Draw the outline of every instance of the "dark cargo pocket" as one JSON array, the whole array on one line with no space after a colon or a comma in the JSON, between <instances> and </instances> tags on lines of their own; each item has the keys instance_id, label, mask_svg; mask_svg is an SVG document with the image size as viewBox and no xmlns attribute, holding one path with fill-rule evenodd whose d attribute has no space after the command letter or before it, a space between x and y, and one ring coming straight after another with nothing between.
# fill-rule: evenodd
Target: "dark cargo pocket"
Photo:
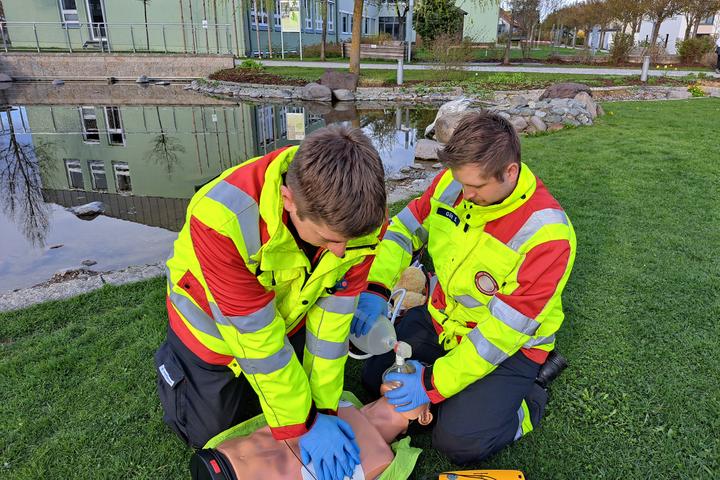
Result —
<instances>
[{"instance_id":1,"label":"dark cargo pocket","mask_svg":"<svg viewBox=\"0 0 720 480\"><path fill-rule=\"evenodd\" d=\"M164 342L155 354L155 364L157 372L157 386L159 398L164 411L163 420L169 426L180 436L183 441L188 442L186 427L185 404L185 389L186 385L185 374L181 365L167 342Z\"/></svg>"}]
</instances>

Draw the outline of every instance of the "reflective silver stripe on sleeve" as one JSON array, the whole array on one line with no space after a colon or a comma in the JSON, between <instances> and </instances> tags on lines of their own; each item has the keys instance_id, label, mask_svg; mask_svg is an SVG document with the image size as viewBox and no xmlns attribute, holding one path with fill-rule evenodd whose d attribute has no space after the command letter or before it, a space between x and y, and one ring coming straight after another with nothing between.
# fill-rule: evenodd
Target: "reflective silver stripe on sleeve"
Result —
<instances>
[{"instance_id":1,"label":"reflective silver stripe on sleeve","mask_svg":"<svg viewBox=\"0 0 720 480\"><path fill-rule=\"evenodd\" d=\"M406 206L402 211L397 214L396 217L411 233L419 237L423 243L427 243L428 239L428 232L422 225L415 217L411 210Z\"/></svg>"},{"instance_id":2,"label":"reflective silver stripe on sleeve","mask_svg":"<svg viewBox=\"0 0 720 480\"><path fill-rule=\"evenodd\" d=\"M321 358L329 360L334 360L342 358L347 355L349 348L349 343L348 339L342 342L335 342L319 339L310 330L306 330L306 347L309 353Z\"/></svg>"},{"instance_id":3,"label":"reflective silver stripe on sleeve","mask_svg":"<svg viewBox=\"0 0 720 480\"><path fill-rule=\"evenodd\" d=\"M437 276L436 275L432 275L429 280L428 295L429 298L432 298L433 294L434 291L437 286L439 281Z\"/></svg>"},{"instance_id":4,"label":"reflective silver stripe on sleeve","mask_svg":"<svg viewBox=\"0 0 720 480\"><path fill-rule=\"evenodd\" d=\"M530 348L541 345L546 345L551 344L555 342L555 335L552 335L548 337L535 337L528 340L523 346L525 348Z\"/></svg>"},{"instance_id":5,"label":"reflective silver stripe on sleeve","mask_svg":"<svg viewBox=\"0 0 720 480\"><path fill-rule=\"evenodd\" d=\"M235 358L243 371L248 374L269 374L281 369L289 363L293 354L293 350L286 336L285 342L282 348L277 352L264 358Z\"/></svg>"},{"instance_id":6,"label":"reflective silver stripe on sleeve","mask_svg":"<svg viewBox=\"0 0 720 480\"><path fill-rule=\"evenodd\" d=\"M508 358L509 356L485 338L480 331L476 327L467 334L467 338L473 343L479 356L494 365L498 365Z\"/></svg>"},{"instance_id":7,"label":"reflective silver stripe on sleeve","mask_svg":"<svg viewBox=\"0 0 720 480\"><path fill-rule=\"evenodd\" d=\"M397 244L404 250L409 254L412 255L413 249L412 242L409 238L404 235L400 233L388 230L384 235L383 240L387 240L395 242Z\"/></svg>"},{"instance_id":8,"label":"reflective silver stripe on sleeve","mask_svg":"<svg viewBox=\"0 0 720 480\"><path fill-rule=\"evenodd\" d=\"M521 246L540 230L543 226L551 224L568 224L567 216L565 215L564 211L556 209L545 209L534 212L508 243L507 246L517 252Z\"/></svg>"},{"instance_id":9,"label":"reflective silver stripe on sleeve","mask_svg":"<svg viewBox=\"0 0 720 480\"><path fill-rule=\"evenodd\" d=\"M453 206L458 197L462 191L462 185L454 179L446 188L438 199L439 201L448 205Z\"/></svg>"},{"instance_id":10,"label":"reflective silver stripe on sleeve","mask_svg":"<svg viewBox=\"0 0 720 480\"><path fill-rule=\"evenodd\" d=\"M316 305L327 312L339 314L348 314L353 313L356 309L358 298L358 296L351 296L353 297L332 295L333 296L322 297L317 300Z\"/></svg>"},{"instance_id":11,"label":"reflective silver stripe on sleeve","mask_svg":"<svg viewBox=\"0 0 720 480\"><path fill-rule=\"evenodd\" d=\"M474 308L479 307L485 305L473 297L469 295L460 295L453 297L455 301L468 308Z\"/></svg>"},{"instance_id":12,"label":"reflective silver stripe on sleeve","mask_svg":"<svg viewBox=\"0 0 720 480\"><path fill-rule=\"evenodd\" d=\"M210 302L210 307L217 322L223 325L230 326L234 326L242 334L256 332L270 325L274 319L276 314L274 298L269 303L252 314L240 316L227 316L223 315L218 306L214 303Z\"/></svg>"},{"instance_id":13,"label":"reflective silver stripe on sleeve","mask_svg":"<svg viewBox=\"0 0 720 480\"><path fill-rule=\"evenodd\" d=\"M525 416L525 412L521 405L517 413L519 423L518 424L518 428L515 435L514 440L515 441L519 439L523 434L523 430L522 427Z\"/></svg>"},{"instance_id":14,"label":"reflective silver stripe on sleeve","mask_svg":"<svg viewBox=\"0 0 720 480\"><path fill-rule=\"evenodd\" d=\"M208 197L220 203L236 214L243 237L244 242L249 256L253 256L259 251L261 244L259 226L259 212L258 205L252 197L237 187L223 180L214 186L206 195Z\"/></svg>"},{"instance_id":15,"label":"reflective silver stripe on sleeve","mask_svg":"<svg viewBox=\"0 0 720 480\"><path fill-rule=\"evenodd\" d=\"M524 315L497 297L493 297L489 303L488 307L492 315L514 330L532 337L540 326L540 323L531 318Z\"/></svg>"},{"instance_id":16,"label":"reflective silver stripe on sleeve","mask_svg":"<svg viewBox=\"0 0 720 480\"><path fill-rule=\"evenodd\" d=\"M217 328L214 320L209 316L199 307L188 298L171 290L170 295L170 299L172 303L180 313L193 327L202 332L221 340L223 339Z\"/></svg>"}]
</instances>

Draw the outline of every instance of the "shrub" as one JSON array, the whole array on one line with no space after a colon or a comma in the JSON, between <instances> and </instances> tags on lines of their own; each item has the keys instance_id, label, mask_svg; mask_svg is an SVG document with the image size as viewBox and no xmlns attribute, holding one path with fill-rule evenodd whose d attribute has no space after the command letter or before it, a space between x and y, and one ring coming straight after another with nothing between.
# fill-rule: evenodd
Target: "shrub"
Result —
<instances>
[{"instance_id":1,"label":"shrub","mask_svg":"<svg viewBox=\"0 0 720 480\"><path fill-rule=\"evenodd\" d=\"M392 42L393 40L391 35L383 32L376 35L370 36L365 36L361 37L361 44L372 44L381 45Z\"/></svg>"},{"instance_id":2,"label":"shrub","mask_svg":"<svg viewBox=\"0 0 720 480\"><path fill-rule=\"evenodd\" d=\"M713 51L714 49L714 40L709 36L690 38L678 43L678 53L683 63L697 63L703 60L704 55Z\"/></svg>"},{"instance_id":3,"label":"shrub","mask_svg":"<svg viewBox=\"0 0 720 480\"><path fill-rule=\"evenodd\" d=\"M443 34L435 38L431 45L432 56L441 65L443 80L448 80L456 74L450 73L463 69L463 65L471 60L473 56L471 42L464 40L459 43L455 35Z\"/></svg>"},{"instance_id":4,"label":"shrub","mask_svg":"<svg viewBox=\"0 0 720 480\"><path fill-rule=\"evenodd\" d=\"M688 87L688 92L690 92L693 97L704 97L705 93L701 86L698 84L693 84Z\"/></svg>"},{"instance_id":5,"label":"shrub","mask_svg":"<svg viewBox=\"0 0 720 480\"><path fill-rule=\"evenodd\" d=\"M327 42L326 45L325 52L326 58L341 57L341 47L339 43L335 43ZM305 57L320 57L320 43L308 45L303 47L303 53Z\"/></svg>"},{"instance_id":6,"label":"shrub","mask_svg":"<svg viewBox=\"0 0 720 480\"><path fill-rule=\"evenodd\" d=\"M456 34L461 30L463 21L463 14L455 4L453 0L423 0L417 5L413 16L415 30L421 36L424 41L431 42L439 36L443 34Z\"/></svg>"},{"instance_id":7,"label":"shrub","mask_svg":"<svg viewBox=\"0 0 720 480\"><path fill-rule=\"evenodd\" d=\"M251 59L246 59L241 62L239 68L246 70L259 71L260 71L264 69L264 67L261 62Z\"/></svg>"},{"instance_id":8,"label":"shrub","mask_svg":"<svg viewBox=\"0 0 720 480\"><path fill-rule=\"evenodd\" d=\"M610 57L612 62L616 64L624 63L628 61L632 50L634 46L634 37L632 34L618 33L613 37L613 44L610 50Z\"/></svg>"}]
</instances>

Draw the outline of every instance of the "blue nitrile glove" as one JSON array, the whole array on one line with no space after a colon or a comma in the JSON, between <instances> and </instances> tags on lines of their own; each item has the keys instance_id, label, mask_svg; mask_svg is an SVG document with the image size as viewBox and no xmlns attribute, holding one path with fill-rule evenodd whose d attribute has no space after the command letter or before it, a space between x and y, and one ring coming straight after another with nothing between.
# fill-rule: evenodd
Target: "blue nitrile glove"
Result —
<instances>
[{"instance_id":1,"label":"blue nitrile glove","mask_svg":"<svg viewBox=\"0 0 720 480\"><path fill-rule=\"evenodd\" d=\"M357 336L362 336L368 333L380 315L387 315L388 309L387 302L384 298L377 294L367 291L360 294L358 305L351 322L350 333Z\"/></svg>"},{"instance_id":2,"label":"blue nitrile glove","mask_svg":"<svg viewBox=\"0 0 720 480\"><path fill-rule=\"evenodd\" d=\"M355 436L350 425L337 417L324 414L317 414L315 422L309 431L300 437L299 443L303 465L308 465L312 463L318 480L342 480L347 476L352 477L356 465L360 464L359 448L356 441Z\"/></svg>"},{"instance_id":3,"label":"blue nitrile glove","mask_svg":"<svg viewBox=\"0 0 720 480\"><path fill-rule=\"evenodd\" d=\"M406 361L415 367L415 373L401 373L393 372L388 374L384 379L386 383L395 382L401 382L401 386L388 391L384 395L388 400L391 405L395 406L396 411L401 412L406 412L414 409L426 403L430 403L430 399L423 384L423 380L424 366L419 362L415 360Z\"/></svg>"}]
</instances>

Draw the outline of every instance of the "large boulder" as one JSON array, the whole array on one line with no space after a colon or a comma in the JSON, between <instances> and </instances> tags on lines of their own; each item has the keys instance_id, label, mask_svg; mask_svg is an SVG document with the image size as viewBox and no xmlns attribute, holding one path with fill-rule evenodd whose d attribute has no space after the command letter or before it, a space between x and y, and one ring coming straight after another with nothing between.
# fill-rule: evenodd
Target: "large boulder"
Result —
<instances>
[{"instance_id":1,"label":"large boulder","mask_svg":"<svg viewBox=\"0 0 720 480\"><path fill-rule=\"evenodd\" d=\"M12 77L4 73L0 73L0 83L7 82L11 82L13 81Z\"/></svg>"},{"instance_id":2,"label":"large boulder","mask_svg":"<svg viewBox=\"0 0 720 480\"><path fill-rule=\"evenodd\" d=\"M105 212L106 208L104 202L96 201L85 204L77 206L66 208L66 210L70 212L79 218L85 220L90 220Z\"/></svg>"},{"instance_id":3,"label":"large boulder","mask_svg":"<svg viewBox=\"0 0 720 480\"><path fill-rule=\"evenodd\" d=\"M593 120L598 116L598 112L597 105L591 96L586 92L579 92L574 98L575 101L584 107L590 115Z\"/></svg>"},{"instance_id":4,"label":"large boulder","mask_svg":"<svg viewBox=\"0 0 720 480\"><path fill-rule=\"evenodd\" d=\"M438 160L437 152L444 147L436 141L425 139L420 139L417 143L415 149L415 157L419 159L428 160Z\"/></svg>"},{"instance_id":5,"label":"large boulder","mask_svg":"<svg viewBox=\"0 0 720 480\"><path fill-rule=\"evenodd\" d=\"M304 100L313 101L330 102L332 99L332 90L326 86L318 84L319 83L312 82L303 87L301 94L301 98Z\"/></svg>"},{"instance_id":6,"label":"large boulder","mask_svg":"<svg viewBox=\"0 0 720 480\"><path fill-rule=\"evenodd\" d=\"M511 118L510 122L518 133L520 133L524 131L524 130L528 128L528 123L526 119L520 116L515 116Z\"/></svg>"},{"instance_id":7,"label":"large boulder","mask_svg":"<svg viewBox=\"0 0 720 480\"><path fill-rule=\"evenodd\" d=\"M320 84L329 88L332 90L338 90L340 89L352 91L356 90L358 82L358 75L353 73L345 72L341 72L330 70L326 70L321 77Z\"/></svg>"},{"instance_id":8,"label":"large boulder","mask_svg":"<svg viewBox=\"0 0 720 480\"><path fill-rule=\"evenodd\" d=\"M539 100L543 100L547 98L574 98L578 93L585 92L592 96L592 93L590 87L584 84L568 82L569 83L562 83L553 85L547 88L541 96Z\"/></svg>"},{"instance_id":9,"label":"large boulder","mask_svg":"<svg viewBox=\"0 0 720 480\"><path fill-rule=\"evenodd\" d=\"M355 97L352 91L347 89L335 89L337 90L332 90L332 94L337 101L354 101Z\"/></svg>"},{"instance_id":10,"label":"large boulder","mask_svg":"<svg viewBox=\"0 0 720 480\"><path fill-rule=\"evenodd\" d=\"M441 106L437 113L434 121L426 127L425 134L426 137L431 137L434 133L435 125L438 120L445 115L453 114L470 110L472 100L466 97L462 97L446 103Z\"/></svg>"},{"instance_id":11,"label":"large boulder","mask_svg":"<svg viewBox=\"0 0 720 480\"><path fill-rule=\"evenodd\" d=\"M444 144L448 143L453 133L464 116L468 112L460 112L444 115L436 120L434 128L434 136L437 141Z\"/></svg>"},{"instance_id":12,"label":"large boulder","mask_svg":"<svg viewBox=\"0 0 720 480\"><path fill-rule=\"evenodd\" d=\"M533 128L534 126L535 131L542 132L547 130L547 126L543 120L539 117L537 116L533 116L529 118L529 123Z\"/></svg>"}]
</instances>

